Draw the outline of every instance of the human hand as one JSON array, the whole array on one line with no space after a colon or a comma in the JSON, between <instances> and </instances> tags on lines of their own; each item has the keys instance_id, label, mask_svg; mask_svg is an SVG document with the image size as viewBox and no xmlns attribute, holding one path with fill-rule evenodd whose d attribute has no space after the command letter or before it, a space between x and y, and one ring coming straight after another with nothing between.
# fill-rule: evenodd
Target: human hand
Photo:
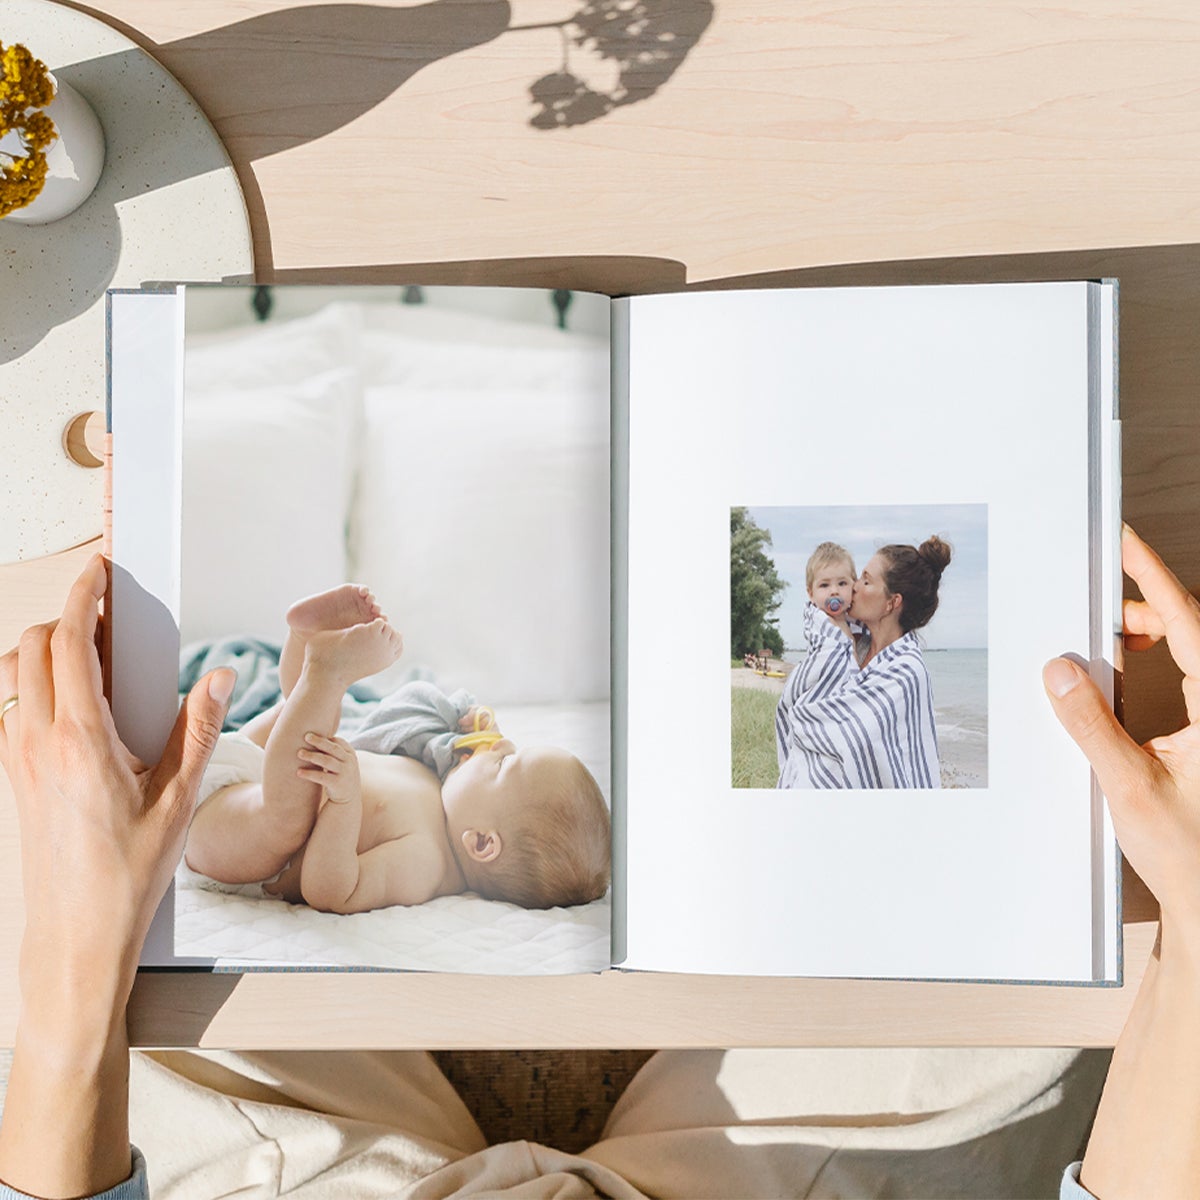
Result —
<instances>
[{"instance_id":1,"label":"human hand","mask_svg":"<svg viewBox=\"0 0 1200 1200\"><path fill-rule=\"evenodd\" d=\"M491 746L502 737L496 722L494 712L489 707L472 705L458 721L458 728L463 736L456 740L456 766L468 761L478 749Z\"/></svg>"},{"instance_id":2,"label":"human hand","mask_svg":"<svg viewBox=\"0 0 1200 1200\"><path fill-rule=\"evenodd\" d=\"M325 736L310 732L305 735L306 746L297 751L299 758L312 765L296 770L300 777L320 784L324 790L323 800L341 804L361 796L361 782L357 754L351 745L341 738Z\"/></svg>"},{"instance_id":3,"label":"human hand","mask_svg":"<svg viewBox=\"0 0 1200 1200\"><path fill-rule=\"evenodd\" d=\"M499 735L499 730L496 724L494 713L489 707L472 705L458 721L458 729L464 733L480 731L493 731Z\"/></svg>"},{"instance_id":4,"label":"human hand","mask_svg":"<svg viewBox=\"0 0 1200 1200\"><path fill-rule=\"evenodd\" d=\"M1106 796L1121 850L1160 903L1164 924L1172 921L1190 931L1191 940L1200 934L1200 606L1156 555L1127 525L1122 536L1123 570L1137 583L1145 600L1124 603L1125 645L1134 651L1146 648L1165 636L1172 656L1184 675L1182 686L1189 723L1175 733L1154 738L1140 748L1125 732L1085 671L1065 658L1052 659L1043 670L1044 683L1056 715L1090 761Z\"/></svg>"},{"instance_id":5,"label":"human hand","mask_svg":"<svg viewBox=\"0 0 1200 1200\"><path fill-rule=\"evenodd\" d=\"M26 629L17 648L0 657L0 699L19 698L0 719L0 761L13 784L20 827L26 923L20 958L21 991L27 1008L59 1012L63 1004L94 1003L124 1009L148 928L180 858L202 774L219 735L236 676L226 668L202 677L186 699L158 764L143 764L121 742L102 691L100 663L95 644L99 602L107 586L104 560L96 554L73 585L60 620Z\"/></svg>"}]
</instances>

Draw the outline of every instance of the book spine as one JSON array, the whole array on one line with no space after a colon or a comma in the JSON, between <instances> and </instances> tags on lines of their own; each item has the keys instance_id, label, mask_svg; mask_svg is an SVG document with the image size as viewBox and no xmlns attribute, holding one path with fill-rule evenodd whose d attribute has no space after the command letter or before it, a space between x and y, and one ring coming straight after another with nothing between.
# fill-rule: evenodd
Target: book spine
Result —
<instances>
[{"instance_id":1,"label":"book spine","mask_svg":"<svg viewBox=\"0 0 1200 1200\"><path fill-rule=\"evenodd\" d=\"M1122 627L1121 516L1121 432L1117 386L1118 323L1116 282L1108 280L1088 285L1088 434L1089 458L1090 661L1092 678L1120 718L1121 714ZM1123 977L1123 931L1121 919L1121 856L1099 781L1092 775L1093 980L1121 984Z\"/></svg>"},{"instance_id":2,"label":"book spine","mask_svg":"<svg viewBox=\"0 0 1200 1200\"><path fill-rule=\"evenodd\" d=\"M103 456L104 488L103 501L102 555L111 560L112 550L112 434L107 432L104 439Z\"/></svg>"},{"instance_id":3,"label":"book spine","mask_svg":"<svg viewBox=\"0 0 1200 1200\"><path fill-rule=\"evenodd\" d=\"M628 621L629 440L630 344L630 299L614 299L611 304L610 355L611 422L610 427L610 506L611 524L610 599L611 606L610 659L612 788L612 845L611 964L618 967L627 957L626 857L627 845L628 687L627 669Z\"/></svg>"},{"instance_id":4,"label":"book spine","mask_svg":"<svg viewBox=\"0 0 1200 1200\"><path fill-rule=\"evenodd\" d=\"M103 502L103 519L101 553L106 560L107 578L103 608L104 614L100 651L103 694L111 706L112 686L111 650L112 642L112 629L109 614L111 610L112 578L111 564L113 549L112 524L112 433L107 431L104 438L103 453L103 471L104 479Z\"/></svg>"}]
</instances>

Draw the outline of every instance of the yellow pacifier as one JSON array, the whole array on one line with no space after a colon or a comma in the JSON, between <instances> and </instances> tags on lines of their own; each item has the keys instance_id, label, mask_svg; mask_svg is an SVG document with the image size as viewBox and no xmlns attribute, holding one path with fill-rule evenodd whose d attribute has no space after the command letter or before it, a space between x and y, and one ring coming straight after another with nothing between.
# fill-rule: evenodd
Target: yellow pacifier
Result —
<instances>
[{"instance_id":1,"label":"yellow pacifier","mask_svg":"<svg viewBox=\"0 0 1200 1200\"><path fill-rule=\"evenodd\" d=\"M481 748L488 748L504 737L499 730L494 728L494 715L491 709L486 707L478 707L475 712L472 731L464 734L455 740L453 747L456 752L462 751L469 755Z\"/></svg>"}]
</instances>

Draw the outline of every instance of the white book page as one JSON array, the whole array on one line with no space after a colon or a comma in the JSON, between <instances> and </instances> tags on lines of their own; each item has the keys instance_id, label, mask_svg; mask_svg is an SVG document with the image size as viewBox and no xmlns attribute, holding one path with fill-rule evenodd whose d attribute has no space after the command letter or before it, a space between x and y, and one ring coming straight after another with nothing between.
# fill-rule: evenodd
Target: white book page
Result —
<instances>
[{"instance_id":1,"label":"white book page","mask_svg":"<svg viewBox=\"0 0 1200 1200\"><path fill-rule=\"evenodd\" d=\"M611 768L609 693L609 349L607 336L550 325L546 291L456 287L427 305L399 304L397 289L274 290L283 313L260 324L246 287L111 294L111 412L113 443L112 703L118 730L141 758L156 761L175 718L180 695L219 665L240 672L222 736L201 782L200 804L229 784L261 778L261 754L237 732L281 699L277 662L291 604L362 582L403 633L404 655L357 680L336 730L349 739L373 717L375 738L355 751L379 759L406 749L397 731L409 681L439 689L447 734L469 706L486 705L513 748L534 750L534 781L515 800L557 800L556 775L535 769L541 746L577 785L567 793L591 819L571 827L587 894L569 893L553 849L536 860L556 894L487 897L467 887L415 904L394 903L346 915L263 893L260 880L207 879L181 863L148 939L142 966L441 969L484 974L563 974L603 970L610 964L610 902L598 864L605 860ZM395 784L380 793L399 825L378 825L382 847L423 813L427 795ZM609 298L576 293L571 308L607 334ZM499 806L510 848L526 835L508 804ZM507 762L483 747L477 765Z\"/></svg>"},{"instance_id":2,"label":"white book page","mask_svg":"<svg viewBox=\"0 0 1200 1200\"><path fill-rule=\"evenodd\" d=\"M178 712L179 541L183 323L183 298L173 290L142 292L114 291L109 294L110 428L115 449L112 468L113 502L111 608L107 616L112 634L112 713L123 742L146 763L158 761ZM203 965L207 960L176 957L173 946L174 890L168 889L149 931L140 960L143 966Z\"/></svg>"},{"instance_id":3,"label":"white book page","mask_svg":"<svg viewBox=\"0 0 1200 1200\"><path fill-rule=\"evenodd\" d=\"M1054 654L1089 649L1087 284L695 293L630 300L627 907L629 968L741 974L1092 981L1092 805L1089 768L1057 724L1042 689L1041 667ZM730 785L730 510L834 506L986 506L986 534L987 764L985 786L939 790L737 790ZM937 530L913 527L906 540L917 544Z\"/></svg>"}]
</instances>

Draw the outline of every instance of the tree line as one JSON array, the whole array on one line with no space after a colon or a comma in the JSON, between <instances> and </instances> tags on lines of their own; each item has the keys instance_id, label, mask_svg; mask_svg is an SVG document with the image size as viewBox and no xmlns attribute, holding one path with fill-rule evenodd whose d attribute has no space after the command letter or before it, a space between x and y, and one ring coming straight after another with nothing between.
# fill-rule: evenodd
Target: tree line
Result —
<instances>
[{"instance_id":1,"label":"tree line","mask_svg":"<svg viewBox=\"0 0 1200 1200\"><path fill-rule=\"evenodd\" d=\"M765 649L780 657L785 649L774 612L780 607L787 584L778 574L773 560L767 551L772 545L771 533L755 522L745 507L733 507L731 511L730 527L731 537L731 658L740 659L747 653L756 654Z\"/></svg>"}]
</instances>

